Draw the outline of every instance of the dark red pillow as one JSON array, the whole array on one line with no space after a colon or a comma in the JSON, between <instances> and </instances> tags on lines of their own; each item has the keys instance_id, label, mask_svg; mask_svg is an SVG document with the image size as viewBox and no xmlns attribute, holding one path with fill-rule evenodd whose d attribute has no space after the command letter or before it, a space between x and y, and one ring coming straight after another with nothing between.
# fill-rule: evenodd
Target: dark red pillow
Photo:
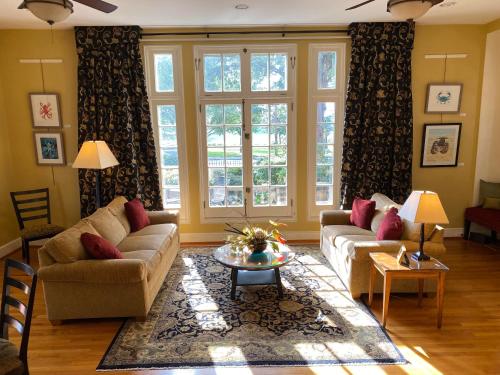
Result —
<instances>
[{"instance_id":1,"label":"dark red pillow","mask_svg":"<svg viewBox=\"0 0 500 375\"><path fill-rule=\"evenodd\" d=\"M122 259L123 257L120 251L111 243L107 240L97 235L86 232L81 235L80 240L83 246L90 257L97 259Z\"/></svg>"},{"instance_id":2,"label":"dark red pillow","mask_svg":"<svg viewBox=\"0 0 500 375\"><path fill-rule=\"evenodd\" d=\"M403 224L401 219L398 215L398 210L394 207L387 211L377 231L376 236L376 240L400 240L403 233Z\"/></svg>"},{"instance_id":3,"label":"dark red pillow","mask_svg":"<svg viewBox=\"0 0 500 375\"><path fill-rule=\"evenodd\" d=\"M148 216L140 199L136 198L124 204L126 215L128 220L131 227L131 232L135 232L149 225L150 225L150 220Z\"/></svg>"},{"instance_id":4,"label":"dark red pillow","mask_svg":"<svg viewBox=\"0 0 500 375\"><path fill-rule=\"evenodd\" d=\"M355 198L352 207L352 212L350 218L351 224L364 229L370 230L371 222L373 218L375 212L375 208L376 202L374 201Z\"/></svg>"}]
</instances>

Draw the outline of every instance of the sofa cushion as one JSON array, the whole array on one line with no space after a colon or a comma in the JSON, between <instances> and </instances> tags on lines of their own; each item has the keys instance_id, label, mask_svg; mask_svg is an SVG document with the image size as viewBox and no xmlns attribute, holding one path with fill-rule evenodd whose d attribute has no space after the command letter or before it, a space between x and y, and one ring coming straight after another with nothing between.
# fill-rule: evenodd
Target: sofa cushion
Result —
<instances>
[{"instance_id":1,"label":"sofa cushion","mask_svg":"<svg viewBox=\"0 0 500 375\"><path fill-rule=\"evenodd\" d=\"M480 204L484 204L486 197L500 198L500 182L489 182L482 180L480 180L479 194Z\"/></svg>"},{"instance_id":2,"label":"sofa cushion","mask_svg":"<svg viewBox=\"0 0 500 375\"><path fill-rule=\"evenodd\" d=\"M111 202L107 205L107 206L113 215L118 219L125 229L126 233L128 234L131 232L130 225L126 216L124 204L128 202L126 198L122 196L118 196Z\"/></svg>"},{"instance_id":3,"label":"sofa cushion","mask_svg":"<svg viewBox=\"0 0 500 375\"><path fill-rule=\"evenodd\" d=\"M133 232L128 236L131 237L149 235L159 234L163 235L167 235L171 237L174 235L177 230L177 226L174 224L157 224L155 225L150 225L136 232Z\"/></svg>"},{"instance_id":4,"label":"sofa cushion","mask_svg":"<svg viewBox=\"0 0 500 375\"><path fill-rule=\"evenodd\" d=\"M370 252L380 252L397 253L400 249L402 245L401 241L375 241L375 236L374 234L370 236L364 235L353 235L337 236L334 243L335 247L345 256L357 261L364 261L368 259Z\"/></svg>"},{"instance_id":5,"label":"sofa cushion","mask_svg":"<svg viewBox=\"0 0 500 375\"><path fill-rule=\"evenodd\" d=\"M370 200L366 200L358 198L355 198L352 207L352 211L350 219L352 224L364 229L370 229L370 225L374 215L375 211L375 202Z\"/></svg>"},{"instance_id":6,"label":"sofa cushion","mask_svg":"<svg viewBox=\"0 0 500 375\"><path fill-rule=\"evenodd\" d=\"M500 210L500 198L498 198L486 197L484 201L483 208L489 209L493 209Z\"/></svg>"},{"instance_id":7,"label":"sofa cushion","mask_svg":"<svg viewBox=\"0 0 500 375\"><path fill-rule=\"evenodd\" d=\"M123 257L121 253L115 246L105 239L98 235L93 234L86 232L81 235L80 239L85 249L91 258L98 259L122 259Z\"/></svg>"},{"instance_id":8,"label":"sofa cushion","mask_svg":"<svg viewBox=\"0 0 500 375\"><path fill-rule=\"evenodd\" d=\"M389 198L385 195L380 193L376 193L372 195L371 200L376 202L376 209L380 210L384 212L393 207L397 208L398 210L402 207L401 206Z\"/></svg>"},{"instance_id":9,"label":"sofa cushion","mask_svg":"<svg viewBox=\"0 0 500 375\"><path fill-rule=\"evenodd\" d=\"M386 212L385 216L376 233L376 240L400 240L403 232L403 226L401 218L397 214L398 210L394 207Z\"/></svg>"},{"instance_id":10,"label":"sofa cushion","mask_svg":"<svg viewBox=\"0 0 500 375\"><path fill-rule=\"evenodd\" d=\"M127 235L127 231L121 223L109 208L105 207L99 209L85 220L92 224L92 225L102 237L109 241L114 245L119 244Z\"/></svg>"},{"instance_id":11,"label":"sofa cushion","mask_svg":"<svg viewBox=\"0 0 500 375\"><path fill-rule=\"evenodd\" d=\"M329 240L333 245L337 236L354 235L373 236L374 239L376 234L368 230L357 227L353 225L330 225L323 227L323 234L324 238Z\"/></svg>"},{"instance_id":12,"label":"sofa cushion","mask_svg":"<svg viewBox=\"0 0 500 375\"><path fill-rule=\"evenodd\" d=\"M127 218L130 224L131 232L135 232L149 225L150 225L150 220L140 199L136 198L124 204Z\"/></svg>"},{"instance_id":13,"label":"sofa cushion","mask_svg":"<svg viewBox=\"0 0 500 375\"><path fill-rule=\"evenodd\" d=\"M147 280L150 280L155 273L161 259L161 255L159 251L155 250L137 250L135 251L123 252L123 259L136 259L145 261L147 272Z\"/></svg>"},{"instance_id":14,"label":"sofa cushion","mask_svg":"<svg viewBox=\"0 0 500 375\"><path fill-rule=\"evenodd\" d=\"M374 216L372 220L370 228L372 232L376 233L378 230L380 225L384 219L386 210L382 209L376 209L375 212Z\"/></svg>"},{"instance_id":15,"label":"sofa cushion","mask_svg":"<svg viewBox=\"0 0 500 375\"><path fill-rule=\"evenodd\" d=\"M406 240L413 241L418 243L420 241L421 223L413 223L405 219L402 219L403 223L403 234L401 237L402 240ZM436 226L435 224L424 224L424 233L425 241L429 240Z\"/></svg>"},{"instance_id":16,"label":"sofa cushion","mask_svg":"<svg viewBox=\"0 0 500 375\"><path fill-rule=\"evenodd\" d=\"M60 233L48 241L44 246L44 248L51 257L58 263L71 263L80 260L88 259L89 257L80 240L81 235L86 232L99 235L95 228L89 222L82 220L72 227Z\"/></svg>"},{"instance_id":17,"label":"sofa cushion","mask_svg":"<svg viewBox=\"0 0 500 375\"><path fill-rule=\"evenodd\" d=\"M159 250L162 245L167 239L170 240L170 236L163 234L153 234L155 235L132 236L127 237L117 246L120 251L124 253L127 252L141 250Z\"/></svg>"}]
</instances>

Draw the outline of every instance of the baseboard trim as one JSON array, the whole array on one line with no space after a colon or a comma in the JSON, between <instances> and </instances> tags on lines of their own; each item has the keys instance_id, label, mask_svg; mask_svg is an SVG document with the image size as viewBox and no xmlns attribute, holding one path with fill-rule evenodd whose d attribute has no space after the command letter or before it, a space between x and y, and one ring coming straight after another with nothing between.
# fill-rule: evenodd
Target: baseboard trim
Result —
<instances>
[{"instance_id":1,"label":"baseboard trim","mask_svg":"<svg viewBox=\"0 0 500 375\"><path fill-rule=\"evenodd\" d=\"M1 246L0 247L0 258L6 257L21 247L21 238L17 238Z\"/></svg>"},{"instance_id":2,"label":"baseboard trim","mask_svg":"<svg viewBox=\"0 0 500 375\"><path fill-rule=\"evenodd\" d=\"M444 237L448 238L459 237L463 237L464 229L462 228L445 228L444 235Z\"/></svg>"}]
</instances>

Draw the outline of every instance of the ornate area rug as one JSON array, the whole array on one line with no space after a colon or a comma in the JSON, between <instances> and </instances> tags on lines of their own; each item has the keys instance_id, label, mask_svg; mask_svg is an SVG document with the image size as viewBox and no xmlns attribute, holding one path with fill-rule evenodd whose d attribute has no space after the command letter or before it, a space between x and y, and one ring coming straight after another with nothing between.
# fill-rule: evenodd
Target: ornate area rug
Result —
<instances>
[{"instance_id":1,"label":"ornate area rug","mask_svg":"<svg viewBox=\"0 0 500 375\"><path fill-rule=\"evenodd\" d=\"M98 370L149 368L191 368L213 366L301 366L347 364L402 364L407 362L363 303L354 301L317 246L291 246L297 255L295 260L280 270L284 289L284 299L278 300L276 287L272 285L237 287L236 301L230 300L230 270L217 263L212 256L213 248L190 248L182 250L177 257L154 303L146 322L140 323L132 319L127 320L119 331L99 365Z\"/></svg>"}]
</instances>

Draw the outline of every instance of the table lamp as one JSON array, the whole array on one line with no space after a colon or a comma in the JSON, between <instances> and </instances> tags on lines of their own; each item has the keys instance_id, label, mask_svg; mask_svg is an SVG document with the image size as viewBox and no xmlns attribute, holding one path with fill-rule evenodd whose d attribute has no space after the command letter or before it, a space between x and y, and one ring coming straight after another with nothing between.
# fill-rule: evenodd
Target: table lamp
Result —
<instances>
[{"instance_id":1,"label":"table lamp","mask_svg":"<svg viewBox=\"0 0 500 375\"><path fill-rule=\"evenodd\" d=\"M97 208L101 207L100 187L100 170L119 165L119 163L109 148L105 141L84 141L76 158L72 165L73 168L84 169L91 169L96 170L95 203Z\"/></svg>"},{"instance_id":2,"label":"table lamp","mask_svg":"<svg viewBox=\"0 0 500 375\"><path fill-rule=\"evenodd\" d=\"M420 233L419 250L411 255L413 260L420 261L430 260L430 257L424 253L424 243L425 239L424 228L424 224L448 224L449 222L440 200L438 194L428 191L413 191L409 197L405 202L399 211L398 215L402 218L414 223L421 223Z\"/></svg>"}]
</instances>

